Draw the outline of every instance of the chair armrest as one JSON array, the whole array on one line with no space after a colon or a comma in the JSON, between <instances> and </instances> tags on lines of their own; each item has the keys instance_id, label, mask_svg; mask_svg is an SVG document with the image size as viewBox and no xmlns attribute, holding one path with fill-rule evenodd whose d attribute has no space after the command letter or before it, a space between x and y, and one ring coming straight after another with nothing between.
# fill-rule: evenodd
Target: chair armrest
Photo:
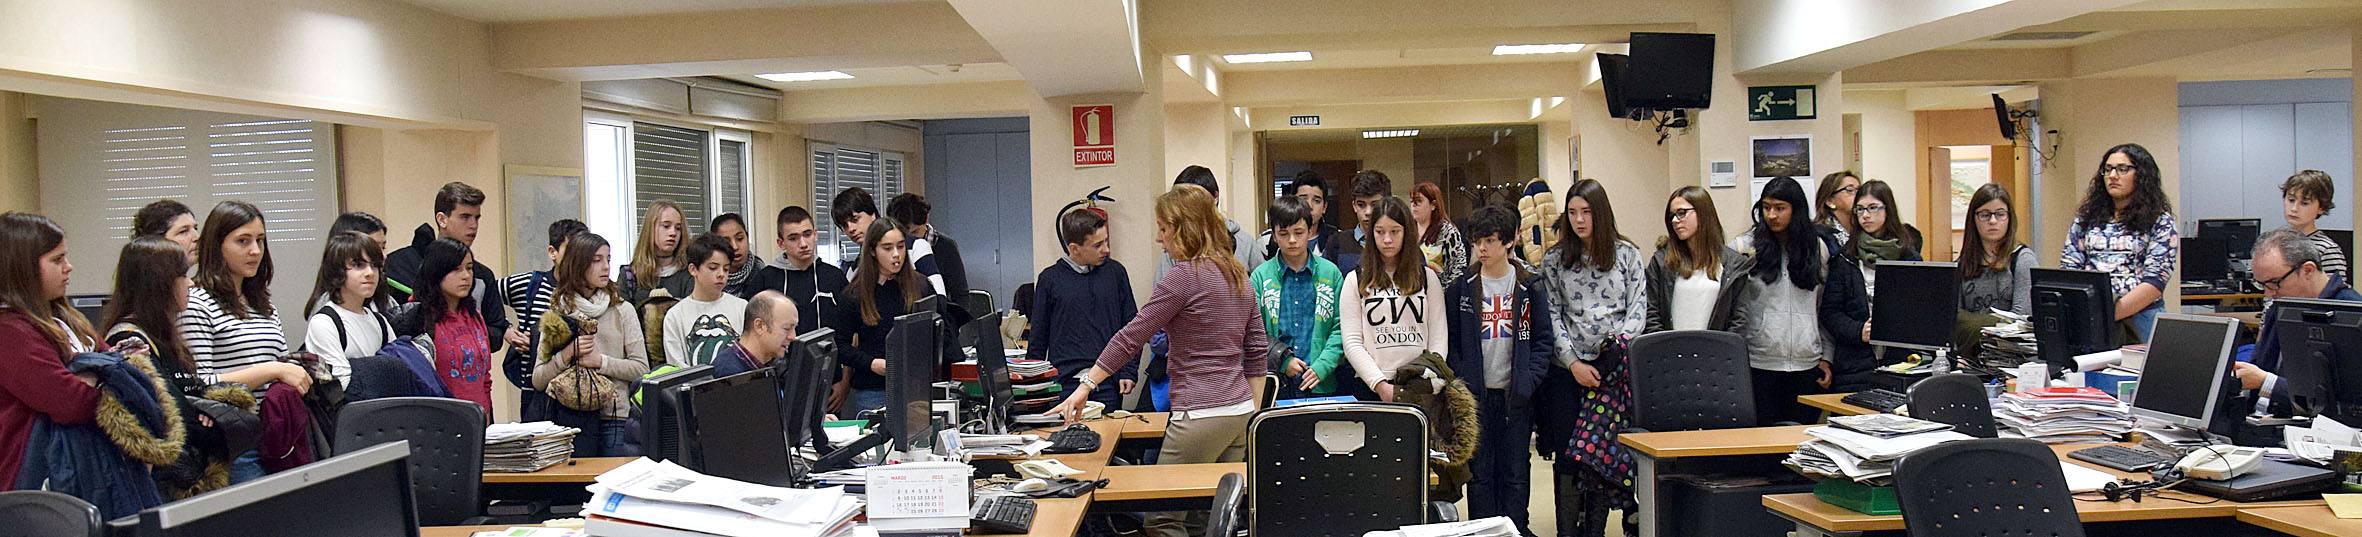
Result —
<instances>
[{"instance_id":1,"label":"chair armrest","mask_svg":"<svg viewBox=\"0 0 2362 537\"><path fill-rule=\"evenodd\" d=\"M1440 523L1461 521L1459 512L1455 504L1451 502L1430 502L1429 523Z\"/></svg>"}]
</instances>

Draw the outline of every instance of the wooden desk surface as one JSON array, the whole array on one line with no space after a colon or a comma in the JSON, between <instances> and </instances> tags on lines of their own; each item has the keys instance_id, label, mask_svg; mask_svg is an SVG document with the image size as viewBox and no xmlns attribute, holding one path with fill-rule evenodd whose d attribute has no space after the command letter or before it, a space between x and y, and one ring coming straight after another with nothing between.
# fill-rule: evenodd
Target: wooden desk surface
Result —
<instances>
[{"instance_id":1,"label":"wooden desk surface","mask_svg":"<svg viewBox=\"0 0 2362 537\"><path fill-rule=\"evenodd\" d=\"M2242 510L2263 507L2284 507L2323 506L2321 499L2279 502L2239 503L2180 491L2165 491L2165 498L2177 498L2199 502L2213 502L2201 504L2153 497L2142 502L2075 499L2075 504L2080 520L2086 523L2232 517ZM1897 531L1906 529L1901 515L1867 515L1823 502L1810 493L1764 495L1762 503L1768 508L1789 518L1824 530L1842 532ZM2091 444L2064 444L2050 446L2060 459L2121 478L2149 479L2146 473L2123 472L2087 464L2068 458L2067 453L2096 446Z\"/></svg>"},{"instance_id":2,"label":"wooden desk surface","mask_svg":"<svg viewBox=\"0 0 2362 537\"><path fill-rule=\"evenodd\" d=\"M1128 419L1121 438L1126 440L1164 438L1169 421L1170 414L1166 412L1146 412L1135 414L1146 420Z\"/></svg>"},{"instance_id":3,"label":"wooden desk surface","mask_svg":"<svg viewBox=\"0 0 2362 537\"><path fill-rule=\"evenodd\" d=\"M1247 470L1244 462L1222 463L1116 466L1107 468L1100 476L1110 481L1109 485L1095 493L1096 499L1103 501L1125 501L1200 498L1212 498L1222 476L1231 473L1245 474Z\"/></svg>"},{"instance_id":4,"label":"wooden desk surface","mask_svg":"<svg viewBox=\"0 0 2362 537\"><path fill-rule=\"evenodd\" d=\"M1808 406L1825 411L1832 416L1849 416L1875 414L1880 413L1873 409L1858 406L1843 402L1842 399L1852 393L1836 393L1832 394L1821 394L1803 395L1798 397L1799 401Z\"/></svg>"},{"instance_id":5,"label":"wooden desk surface","mask_svg":"<svg viewBox=\"0 0 2362 537\"><path fill-rule=\"evenodd\" d=\"M2333 537L2362 535L2362 519L2338 519L2327 506L2306 506L2300 507L2242 508L2236 515L2236 520L2287 534L2302 537Z\"/></svg>"},{"instance_id":6,"label":"wooden desk surface","mask_svg":"<svg viewBox=\"0 0 2362 537\"><path fill-rule=\"evenodd\" d=\"M1718 456L1770 455L1789 453L1809 438L1803 431L1819 425L1797 425L1793 426L1695 431L1638 433L1619 435L1619 442L1646 456L1657 459Z\"/></svg>"},{"instance_id":7,"label":"wooden desk surface","mask_svg":"<svg viewBox=\"0 0 2362 537\"><path fill-rule=\"evenodd\" d=\"M482 531L500 531L519 526L505 525L484 525L482 526L439 526L421 527L419 533L420 537L468 537L474 533Z\"/></svg>"},{"instance_id":8,"label":"wooden desk surface","mask_svg":"<svg viewBox=\"0 0 2362 537\"><path fill-rule=\"evenodd\" d=\"M636 459L636 457L591 457L574 459L539 471L527 473L485 472L482 478L483 484L589 484L595 482L595 477Z\"/></svg>"}]
</instances>

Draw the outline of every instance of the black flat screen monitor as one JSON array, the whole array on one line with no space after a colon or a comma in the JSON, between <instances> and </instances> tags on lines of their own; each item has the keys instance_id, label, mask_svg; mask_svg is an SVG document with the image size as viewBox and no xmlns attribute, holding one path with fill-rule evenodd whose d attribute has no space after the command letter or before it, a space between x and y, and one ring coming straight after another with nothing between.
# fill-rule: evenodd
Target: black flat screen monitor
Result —
<instances>
[{"instance_id":1,"label":"black flat screen monitor","mask_svg":"<svg viewBox=\"0 0 2362 537\"><path fill-rule=\"evenodd\" d=\"M1623 85L1627 83L1625 72L1629 68L1630 56L1619 54L1596 53L1597 63L1601 76L1601 81L1606 110L1615 119L1630 119L1633 114L1623 100L1624 94Z\"/></svg>"},{"instance_id":2,"label":"black flat screen monitor","mask_svg":"<svg viewBox=\"0 0 2362 537\"><path fill-rule=\"evenodd\" d=\"M1629 35L1631 63L1623 95L1625 104L1633 108L1655 110L1709 108L1713 75L1715 39L1714 34L1633 32Z\"/></svg>"},{"instance_id":3,"label":"black flat screen monitor","mask_svg":"<svg viewBox=\"0 0 2362 537\"><path fill-rule=\"evenodd\" d=\"M786 356L781 362L786 374L782 379L782 391L788 402L789 446L809 445L817 452L825 454L829 451L823 424L827 397L837 366L837 351L834 330L824 328L799 334L790 345Z\"/></svg>"},{"instance_id":4,"label":"black flat screen monitor","mask_svg":"<svg viewBox=\"0 0 2362 537\"><path fill-rule=\"evenodd\" d=\"M932 393L937 376L940 355L938 317L933 311L923 310L896 318L894 327L887 338L886 379L887 386L886 429L892 437L894 451L905 451L932 446Z\"/></svg>"},{"instance_id":5,"label":"black flat screen monitor","mask_svg":"<svg viewBox=\"0 0 2362 537\"><path fill-rule=\"evenodd\" d=\"M713 368L708 364L672 371L643 382L639 392L641 421L638 440L644 455L652 460L673 461L687 467L695 467L695 461L685 458L690 451L683 445L692 440L684 434L682 390L689 385L711 379Z\"/></svg>"},{"instance_id":6,"label":"black flat screen monitor","mask_svg":"<svg viewBox=\"0 0 2362 537\"><path fill-rule=\"evenodd\" d=\"M2202 235L2183 240L2180 259L2182 274L2181 278L2187 281L2210 282L2228 279L2230 275L2230 252L2229 243L2224 237Z\"/></svg>"},{"instance_id":7,"label":"black flat screen monitor","mask_svg":"<svg viewBox=\"0 0 2362 537\"><path fill-rule=\"evenodd\" d=\"M1876 345L1918 349L1950 348L1959 306L1958 268L1956 263L1946 262L1881 261L1876 264L1877 292L1874 296L1871 320L1871 342Z\"/></svg>"},{"instance_id":8,"label":"black flat screen monitor","mask_svg":"<svg viewBox=\"0 0 2362 537\"><path fill-rule=\"evenodd\" d=\"M2333 242L2339 246L2341 252L2351 255L2354 251L2353 230L2325 229L2321 229L2320 232L2328 236Z\"/></svg>"},{"instance_id":9,"label":"black flat screen monitor","mask_svg":"<svg viewBox=\"0 0 2362 537\"><path fill-rule=\"evenodd\" d=\"M698 465L692 468L705 474L752 483L783 487L793 485L795 478L788 441L785 401L779 389L782 372L774 368L762 368L733 376L713 379L689 386L685 395L686 407L694 412L685 420Z\"/></svg>"},{"instance_id":10,"label":"black flat screen monitor","mask_svg":"<svg viewBox=\"0 0 2362 537\"><path fill-rule=\"evenodd\" d=\"M2208 430L2222 398L2222 388L2231 371L2229 362L2239 322L2232 318L2175 314L2163 314L2158 317L2137 388L2131 401L2132 413L2136 416L2192 429Z\"/></svg>"},{"instance_id":11,"label":"black flat screen monitor","mask_svg":"<svg viewBox=\"0 0 2362 537\"><path fill-rule=\"evenodd\" d=\"M2050 368L2052 374L2075 370L2074 356L2108 350L2117 346L2114 313L2115 298L2106 273L2080 270L2032 268L2033 328L2040 357Z\"/></svg>"},{"instance_id":12,"label":"black flat screen monitor","mask_svg":"<svg viewBox=\"0 0 2362 537\"><path fill-rule=\"evenodd\" d=\"M2224 242L2224 247L2232 259L2247 260L2261 230L2261 219L2208 219L2198 221L2196 236L2202 239L2212 237L2218 238Z\"/></svg>"},{"instance_id":13,"label":"black flat screen monitor","mask_svg":"<svg viewBox=\"0 0 2362 537\"><path fill-rule=\"evenodd\" d=\"M2362 411L2362 302L2287 298L2273 301L2275 330L2279 346L2277 371L2286 389L2274 397L2288 400L2295 415L2307 417L2325 415L2350 424Z\"/></svg>"},{"instance_id":14,"label":"black flat screen monitor","mask_svg":"<svg viewBox=\"0 0 2362 537\"><path fill-rule=\"evenodd\" d=\"M984 395L984 421L989 434L1004 434L1007 429L1008 410L1014 396L1011 378L1008 373L1007 360L999 328L1003 313L996 311L983 316L961 328L959 335L962 347L978 362L979 383Z\"/></svg>"},{"instance_id":15,"label":"black flat screen monitor","mask_svg":"<svg viewBox=\"0 0 2362 537\"><path fill-rule=\"evenodd\" d=\"M313 537L333 534L340 537L418 537L419 531L407 458L410 452L408 441L397 441L366 448L140 512L136 534L140 537Z\"/></svg>"}]
</instances>

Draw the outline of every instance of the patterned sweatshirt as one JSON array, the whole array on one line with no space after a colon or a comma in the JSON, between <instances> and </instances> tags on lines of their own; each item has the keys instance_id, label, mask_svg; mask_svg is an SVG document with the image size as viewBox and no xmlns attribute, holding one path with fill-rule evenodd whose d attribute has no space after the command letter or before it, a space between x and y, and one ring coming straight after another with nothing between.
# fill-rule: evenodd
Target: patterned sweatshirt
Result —
<instances>
[{"instance_id":1,"label":"patterned sweatshirt","mask_svg":"<svg viewBox=\"0 0 2362 537\"><path fill-rule=\"evenodd\" d=\"M2178 234L2173 216L2164 212L2149 226L2128 226L2122 222L2112 220L2096 226L2079 217L2069 227L2060 262L2062 268L2099 271L2109 273L2112 292L2120 298L2142 284L2149 284L2161 292L2172 288L2167 283L2173 280L2178 260Z\"/></svg>"},{"instance_id":2,"label":"patterned sweatshirt","mask_svg":"<svg viewBox=\"0 0 2362 537\"><path fill-rule=\"evenodd\" d=\"M1555 248L1545 256L1544 267L1557 339L1555 362L1562 367L1569 367L1577 360L1588 362L1597 358L1600 342L1614 335L1636 336L1644 331L1647 315L1647 295L1645 266L1636 245L1619 239L1616 244L1614 265L1608 271L1600 271L1586 264L1570 268L1562 267L1559 253Z\"/></svg>"}]
</instances>

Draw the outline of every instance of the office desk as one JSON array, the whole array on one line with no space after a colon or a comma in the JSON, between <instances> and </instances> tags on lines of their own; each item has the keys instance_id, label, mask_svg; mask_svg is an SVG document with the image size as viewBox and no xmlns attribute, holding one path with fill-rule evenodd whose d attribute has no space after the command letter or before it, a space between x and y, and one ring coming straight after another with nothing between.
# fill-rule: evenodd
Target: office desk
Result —
<instances>
[{"instance_id":1,"label":"office desk","mask_svg":"<svg viewBox=\"0 0 2362 537\"><path fill-rule=\"evenodd\" d=\"M468 537L477 532L486 531L503 531L513 527L522 527L509 525L482 525L480 526L432 526L419 528L419 537Z\"/></svg>"},{"instance_id":2,"label":"office desk","mask_svg":"<svg viewBox=\"0 0 2362 537\"><path fill-rule=\"evenodd\" d=\"M2075 504L2080 520L2085 523L2143 521L2234 517L2242 510L2263 507L2316 507L2327 513L2319 499L2278 502L2240 503L2179 491L2167 491L2169 497L2212 503L2200 504L2152 498L2142 502L2076 499ZM1802 537L1855 534L1871 531L1900 531L1906 528L1900 515L1867 515L1823 502L1810 493L1766 495L1761 502L1777 514L1796 523L1795 536ZM2050 445L2060 460L2098 470L2120 478L2129 477L2147 480L2149 474L2118 471L2085 464L2067 457L2067 453L2095 446L2090 444Z\"/></svg>"},{"instance_id":3,"label":"office desk","mask_svg":"<svg viewBox=\"0 0 2362 537\"><path fill-rule=\"evenodd\" d=\"M1126 418L1127 423L1121 436L1123 440L1158 439L1164 438L1169 422L1170 413L1166 412L1143 412L1137 414L1141 419Z\"/></svg>"},{"instance_id":4,"label":"office desk","mask_svg":"<svg viewBox=\"0 0 2362 537\"><path fill-rule=\"evenodd\" d=\"M529 473L497 472L483 472L482 482L487 485L516 484L578 484L585 485L595 482L595 477L636 459L636 457L591 457L573 459L565 463Z\"/></svg>"},{"instance_id":5,"label":"office desk","mask_svg":"<svg viewBox=\"0 0 2362 537\"><path fill-rule=\"evenodd\" d=\"M1619 435L1618 441L1633 451L1636 458L1635 493L1640 515L1640 537L1656 537L1658 533L1656 517L1659 513L1656 482L1659 461L1681 458L1778 455L1789 453L1809 438L1803 431L1816 425L1793 426L1696 431L1639 433Z\"/></svg>"},{"instance_id":6,"label":"office desk","mask_svg":"<svg viewBox=\"0 0 2362 537\"><path fill-rule=\"evenodd\" d=\"M1875 414L1880 413L1876 410L1845 403L1842 399L1852 393L1836 393L1832 394L1816 394L1799 396L1798 400L1803 404L1821 410L1828 416L1849 416Z\"/></svg>"},{"instance_id":7,"label":"office desk","mask_svg":"<svg viewBox=\"0 0 2362 537\"><path fill-rule=\"evenodd\" d=\"M1103 502L1120 501L1212 498L1223 474L1238 473L1243 477L1247 470L1244 462L1220 463L1116 466L1107 468L1100 476L1110 481L1109 485L1096 492L1095 500Z\"/></svg>"},{"instance_id":8,"label":"office desk","mask_svg":"<svg viewBox=\"0 0 2362 537\"><path fill-rule=\"evenodd\" d=\"M2238 521L2286 534L2302 537L2333 537L2362 535L2362 520L2336 518L2327 506L2304 506L2300 507L2253 507L2240 509L2235 516Z\"/></svg>"}]
</instances>

